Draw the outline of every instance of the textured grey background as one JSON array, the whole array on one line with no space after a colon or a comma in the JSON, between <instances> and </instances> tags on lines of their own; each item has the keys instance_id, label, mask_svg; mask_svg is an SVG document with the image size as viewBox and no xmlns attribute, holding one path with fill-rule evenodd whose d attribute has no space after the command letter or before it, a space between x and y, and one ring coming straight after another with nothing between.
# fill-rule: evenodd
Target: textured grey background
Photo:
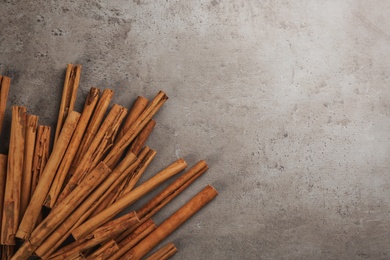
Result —
<instances>
[{"instance_id":1,"label":"textured grey background","mask_svg":"<svg viewBox=\"0 0 390 260\"><path fill-rule=\"evenodd\" d=\"M115 94L114 102L129 107L138 94L151 99L161 88L171 97L156 117L157 126L148 144L159 153L144 179L180 157L184 157L190 165L203 158L210 164L210 170L154 219L159 223L208 183L214 185L220 193L216 199L166 240L175 242L180 252L173 259L390 259L390 179L388 173L390 165L390 106L389 70L390 60L390 1L270 1L217 1L127 1L123 0L101 1L31 1L9 0L0 3L0 73L14 78L7 105L26 105L29 112L40 115L40 123L54 126L59 106L66 63L81 63L83 67L77 108L80 109L87 92L91 86L114 88ZM8 109L7 125L10 117Z\"/></svg>"}]
</instances>

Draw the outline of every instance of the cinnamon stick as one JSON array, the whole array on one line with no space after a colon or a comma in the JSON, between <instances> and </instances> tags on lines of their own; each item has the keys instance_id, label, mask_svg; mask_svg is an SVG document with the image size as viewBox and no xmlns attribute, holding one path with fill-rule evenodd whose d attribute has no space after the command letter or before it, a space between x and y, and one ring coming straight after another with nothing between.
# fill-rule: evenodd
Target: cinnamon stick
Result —
<instances>
[{"instance_id":1,"label":"cinnamon stick","mask_svg":"<svg viewBox=\"0 0 390 260\"><path fill-rule=\"evenodd\" d=\"M96 88L91 88L86 100L83 111L81 115L78 123L68 147L59 167L54 180L51 186L48 194L43 205L52 209L61 191L64 182L80 144L90 118L95 107L99 96L100 90Z\"/></svg>"},{"instance_id":2,"label":"cinnamon stick","mask_svg":"<svg viewBox=\"0 0 390 260\"><path fill-rule=\"evenodd\" d=\"M162 91L160 91L148 106L131 126L122 138L114 145L109 153L104 160L110 167L117 161L117 157L121 156L128 145L135 139L138 134L151 119L157 112L165 102L168 98L166 94Z\"/></svg>"},{"instance_id":3,"label":"cinnamon stick","mask_svg":"<svg viewBox=\"0 0 390 260\"><path fill-rule=\"evenodd\" d=\"M177 249L172 242L170 242L156 251L156 252L145 259L146 260L164 260L168 259L176 253L177 253Z\"/></svg>"},{"instance_id":4,"label":"cinnamon stick","mask_svg":"<svg viewBox=\"0 0 390 260\"><path fill-rule=\"evenodd\" d=\"M49 157L50 139L50 134L51 128L48 126L39 125L37 131L36 139L33 158L32 171L32 176L31 187L30 198L35 190L38 183L39 178L41 175Z\"/></svg>"},{"instance_id":5,"label":"cinnamon stick","mask_svg":"<svg viewBox=\"0 0 390 260\"><path fill-rule=\"evenodd\" d=\"M145 109L148 103L147 99L139 95L133 104L127 116L119 130L115 142L116 143L121 139L130 128L131 126L141 114ZM114 161L113 165L114 165L118 162L122 155L116 157L115 163ZM132 152L136 155L139 153L137 153Z\"/></svg>"},{"instance_id":6,"label":"cinnamon stick","mask_svg":"<svg viewBox=\"0 0 390 260\"><path fill-rule=\"evenodd\" d=\"M136 188L129 193L120 198L119 200L114 203L94 217L85 222L77 228L72 232L73 237L77 240L81 239L92 232L94 230L108 221L121 211L133 203L152 190L171 177L175 175L184 169L187 165L183 158L178 160Z\"/></svg>"},{"instance_id":7,"label":"cinnamon stick","mask_svg":"<svg viewBox=\"0 0 390 260\"><path fill-rule=\"evenodd\" d=\"M141 149L144 145L147 139L151 133L154 128L156 124L157 123L153 120L150 120L134 140L130 146L128 152L133 152L131 153L138 154L141 150Z\"/></svg>"},{"instance_id":8,"label":"cinnamon stick","mask_svg":"<svg viewBox=\"0 0 390 260\"><path fill-rule=\"evenodd\" d=\"M55 174L66 150L71 139L73 133L75 129L80 116L79 112L71 111L68 116L56 143L54 146L53 151L49 158L46 166L44 170L36 188L32 196L29 204L23 217L16 235L19 238L26 240L29 236L36 225L37 220L40 214L42 207L42 205L46 197Z\"/></svg>"},{"instance_id":9,"label":"cinnamon stick","mask_svg":"<svg viewBox=\"0 0 390 260\"><path fill-rule=\"evenodd\" d=\"M91 195L87 197L77 209L46 239L37 249L35 253L40 257L47 258L62 244L74 229L84 222L104 198L104 193L109 192L125 178L128 172L132 172L139 162L132 153L124 158L121 162L101 184L93 191Z\"/></svg>"},{"instance_id":10,"label":"cinnamon stick","mask_svg":"<svg viewBox=\"0 0 390 260\"><path fill-rule=\"evenodd\" d=\"M119 250L117 250L114 254L110 255L110 260L118 260L128 251L148 235L153 231L155 230L157 226L153 221L152 219L149 219L146 221L141 225L118 243ZM118 241L118 239L115 240Z\"/></svg>"},{"instance_id":11,"label":"cinnamon stick","mask_svg":"<svg viewBox=\"0 0 390 260\"><path fill-rule=\"evenodd\" d=\"M4 196L5 190L6 181L7 173L7 155L3 154L0 154L0 224L3 222L2 221ZM0 230L1 230L2 230L1 224L0 226ZM2 232L0 231L0 233L1 234Z\"/></svg>"},{"instance_id":12,"label":"cinnamon stick","mask_svg":"<svg viewBox=\"0 0 390 260\"><path fill-rule=\"evenodd\" d=\"M116 144L125 134L130 128L131 126L146 108L149 101L145 98L141 96L138 96L134 102L126 119L118 133L118 135L115 141Z\"/></svg>"},{"instance_id":13,"label":"cinnamon stick","mask_svg":"<svg viewBox=\"0 0 390 260\"><path fill-rule=\"evenodd\" d=\"M51 259L67 259L71 255L78 252L82 253L87 250L90 249L99 244L114 238L125 229L133 228L140 222L135 212L131 212L109 222L94 231L91 236L85 239L80 243L76 241L64 247L51 256ZM76 246L72 245L75 244Z\"/></svg>"},{"instance_id":14,"label":"cinnamon stick","mask_svg":"<svg viewBox=\"0 0 390 260\"><path fill-rule=\"evenodd\" d=\"M106 166L104 162L100 162L84 179L62 202L58 204L33 232L30 237L15 254L15 259L25 259L31 255L35 250L75 209L109 174L112 171Z\"/></svg>"},{"instance_id":15,"label":"cinnamon stick","mask_svg":"<svg viewBox=\"0 0 390 260\"><path fill-rule=\"evenodd\" d=\"M34 153L36 134L37 127L38 121L38 116L32 115L26 115L27 124L26 122L25 139L24 158L23 173L22 182L21 195L20 218L23 216L28 204L30 200L31 195L32 173L32 168Z\"/></svg>"},{"instance_id":16,"label":"cinnamon stick","mask_svg":"<svg viewBox=\"0 0 390 260\"><path fill-rule=\"evenodd\" d=\"M54 140L54 144L56 143L68 114L73 111L76 100L76 97L80 79L81 65L76 65L68 64L67 67L61 101L58 118Z\"/></svg>"},{"instance_id":17,"label":"cinnamon stick","mask_svg":"<svg viewBox=\"0 0 390 260\"><path fill-rule=\"evenodd\" d=\"M1 239L1 244L10 245L15 245L15 235L18 228L20 215L20 201L23 170L23 164L25 140L26 114L26 107L12 106L12 113L11 130L9 151L7 169L7 174L5 192L4 197Z\"/></svg>"},{"instance_id":18,"label":"cinnamon stick","mask_svg":"<svg viewBox=\"0 0 390 260\"><path fill-rule=\"evenodd\" d=\"M110 148L112 144L118 129L128 110L121 106L115 104L101 126L90 146L81 160L74 174L70 177L69 181L64 188L57 199L57 203L61 202L74 188L80 180L82 180L85 175L98 164L106 151Z\"/></svg>"},{"instance_id":19,"label":"cinnamon stick","mask_svg":"<svg viewBox=\"0 0 390 260\"><path fill-rule=\"evenodd\" d=\"M99 129L107 110L114 93L112 89L104 89L104 90L96 106L96 108L89 123L82 140L75 157L71 165L70 171L70 175L72 175L76 169L82 158L85 154Z\"/></svg>"},{"instance_id":20,"label":"cinnamon stick","mask_svg":"<svg viewBox=\"0 0 390 260\"><path fill-rule=\"evenodd\" d=\"M159 243L169 235L176 229L197 212L210 201L217 196L217 192L212 186L208 185L200 192L196 195L189 201L161 224L150 234L128 252L124 255L123 259L131 259L138 260L143 257Z\"/></svg>"},{"instance_id":21,"label":"cinnamon stick","mask_svg":"<svg viewBox=\"0 0 390 260\"><path fill-rule=\"evenodd\" d=\"M11 80L11 78L5 76L1 76L0 74L0 136L1 136L3 121L4 123L4 117L9 91Z\"/></svg>"}]
</instances>

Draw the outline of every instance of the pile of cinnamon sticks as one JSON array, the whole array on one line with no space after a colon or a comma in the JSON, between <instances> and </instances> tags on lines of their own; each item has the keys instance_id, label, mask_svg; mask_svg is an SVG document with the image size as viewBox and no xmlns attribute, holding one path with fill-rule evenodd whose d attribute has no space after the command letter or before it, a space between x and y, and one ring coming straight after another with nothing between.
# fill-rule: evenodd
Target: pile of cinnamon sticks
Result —
<instances>
[{"instance_id":1,"label":"pile of cinnamon sticks","mask_svg":"<svg viewBox=\"0 0 390 260\"><path fill-rule=\"evenodd\" d=\"M38 124L38 116L27 114L27 108L22 106L12 106L12 113L9 148L8 155L0 154L0 228L1 259L28 259L31 255L46 259L142 259L164 239L217 195L216 189L208 185L183 206L158 226L152 220L152 216L177 196L208 169L206 162L200 161L180 176L137 211L121 215L122 211L163 183L186 168L188 164L181 158L170 164L163 170L141 184L137 183L157 153L145 144L156 123L152 118L158 111L168 98L162 90L149 102L145 97L138 97L129 110L122 106L115 104L110 107L113 91L108 89L91 88L81 113L74 110L80 78L81 66L69 64L66 71L65 79L59 114L52 144L50 139L51 127ZM1 131L11 79L0 75L0 131ZM167 259L178 251L172 243L167 243L146 259Z\"/></svg>"}]
</instances>

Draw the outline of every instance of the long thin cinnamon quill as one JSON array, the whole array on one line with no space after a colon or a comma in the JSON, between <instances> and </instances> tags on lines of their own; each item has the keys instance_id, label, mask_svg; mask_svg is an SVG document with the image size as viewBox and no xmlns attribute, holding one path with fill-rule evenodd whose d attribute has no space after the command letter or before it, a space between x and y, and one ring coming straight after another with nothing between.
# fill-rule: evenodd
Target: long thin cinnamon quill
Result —
<instances>
[{"instance_id":1,"label":"long thin cinnamon quill","mask_svg":"<svg viewBox=\"0 0 390 260\"><path fill-rule=\"evenodd\" d=\"M76 97L80 79L81 65L68 64L67 67L64 84L61 102L59 112L55 135L54 140L54 144L55 144L59 136L66 119L69 113L73 111L76 100Z\"/></svg>"},{"instance_id":2,"label":"long thin cinnamon quill","mask_svg":"<svg viewBox=\"0 0 390 260\"><path fill-rule=\"evenodd\" d=\"M2 218L3 206L5 190L6 181L7 173L7 155L3 154L0 154L0 224L2 223ZM0 235L2 229L1 224L0 226Z\"/></svg>"},{"instance_id":3,"label":"long thin cinnamon quill","mask_svg":"<svg viewBox=\"0 0 390 260\"><path fill-rule=\"evenodd\" d=\"M32 175L33 177L32 169L34 153L35 145L36 135L38 120L38 116L32 115L27 115L26 119L27 119L25 134L25 141L24 158L23 173L22 180L21 197L20 214L20 218L23 216L31 197L31 193Z\"/></svg>"},{"instance_id":4,"label":"long thin cinnamon quill","mask_svg":"<svg viewBox=\"0 0 390 260\"><path fill-rule=\"evenodd\" d=\"M20 202L23 168L23 164L25 140L26 112L26 107L12 106L12 115L11 130L9 152L8 158L7 175L4 199L3 210L2 215L3 213L1 236L1 244L10 245L15 245L15 235L18 228L20 215Z\"/></svg>"},{"instance_id":5,"label":"long thin cinnamon quill","mask_svg":"<svg viewBox=\"0 0 390 260\"><path fill-rule=\"evenodd\" d=\"M0 136L1 136L3 121L4 123L4 115L5 113L8 96L11 82L11 78L5 76L1 76L0 74Z\"/></svg>"},{"instance_id":6,"label":"long thin cinnamon quill","mask_svg":"<svg viewBox=\"0 0 390 260\"><path fill-rule=\"evenodd\" d=\"M39 178L42 174L47 162L49 157L50 139L50 134L51 128L48 126L39 125L38 127L34 151L32 169L32 176L30 196L31 197L35 190L38 183Z\"/></svg>"},{"instance_id":7,"label":"long thin cinnamon quill","mask_svg":"<svg viewBox=\"0 0 390 260\"><path fill-rule=\"evenodd\" d=\"M82 140L75 157L71 165L70 171L70 175L72 175L76 169L82 158L85 154L91 144L100 127L105 115L109 105L114 93L112 89L104 89L104 90L98 102L94 111L91 119L86 130Z\"/></svg>"}]
</instances>

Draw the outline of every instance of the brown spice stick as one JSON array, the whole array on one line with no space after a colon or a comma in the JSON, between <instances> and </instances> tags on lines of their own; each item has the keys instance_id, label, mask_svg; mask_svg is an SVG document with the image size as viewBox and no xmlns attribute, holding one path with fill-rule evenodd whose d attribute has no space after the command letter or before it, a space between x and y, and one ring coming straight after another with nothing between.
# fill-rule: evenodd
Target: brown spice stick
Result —
<instances>
[{"instance_id":1,"label":"brown spice stick","mask_svg":"<svg viewBox=\"0 0 390 260\"><path fill-rule=\"evenodd\" d=\"M64 188L57 199L57 203L61 202L74 188L83 178L87 174L99 163L106 151L110 148L112 144L118 129L128 110L121 106L115 104L112 108L110 112L107 116L95 137L90 146L81 160L74 174L70 177L69 181Z\"/></svg>"},{"instance_id":2,"label":"brown spice stick","mask_svg":"<svg viewBox=\"0 0 390 260\"><path fill-rule=\"evenodd\" d=\"M125 134L130 128L131 126L146 108L149 101L145 98L141 96L138 96L136 100L135 100L129 113L119 131L117 138L116 137L115 143L117 143Z\"/></svg>"},{"instance_id":3,"label":"brown spice stick","mask_svg":"<svg viewBox=\"0 0 390 260\"><path fill-rule=\"evenodd\" d=\"M130 213L109 222L94 231L91 236L87 238L82 241L76 241L64 247L51 256L51 259L67 259L71 255L78 252L82 253L89 249L90 249L99 244L114 238L125 229L130 229L135 227L139 222L139 220L135 212L130 212Z\"/></svg>"},{"instance_id":4,"label":"brown spice stick","mask_svg":"<svg viewBox=\"0 0 390 260\"><path fill-rule=\"evenodd\" d=\"M127 253L125 255L122 259L131 259L138 260L143 257L159 243L169 235L210 201L217 196L217 192L212 186L208 185L200 192L196 195L189 201L161 224L150 234L134 247Z\"/></svg>"},{"instance_id":5,"label":"brown spice stick","mask_svg":"<svg viewBox=\"0 0 390 260\"><path fill-rule=\"evenodd\" d=\"M26 240L29 236L36 225L36 223L41 212L42 205L46 197L59 165L68 146L80 116L79 112L71 111L68 116L66 120L56 144L54 146L53 151L49 158L45 168L30 201L19 227L16 237Z\"/></svg>"},{"instance_id":6,"label":"brown spice stick","mask_svg":"<svg viewBox=\"0 0 390 260\"><path fill-rule=\"evenodd\" d=\"M104 181L104 182L95 189L90 196L88 196L82 204L65 220L37 249L35 253L40 257L46 259L62 244L70 234L70 232L84 222L88 217L104 198L104 193L109 192L125 178L127 174L133 170L139 163L134 154L125 157L121 162Z\"/></svg>"},{"instance_id":7,"label":"brown spice stick","mask_svg":"<svg viewBox=\"0 0 390 260\"><path fill-rule=\"evenodd\" d=\"M3 154L0 154L0 233L1 235L2 226L1 228L2 218L4 197L6 181L7 173L7 155Z\"/></svg>"},{"instance_id":8,"label":"brown spice stick","mask_svg":"<svg viewBox=\"0 0 390 260\"><path fill-rule=\"evenodd\" d=\"M31 195L32 173L32 167L34 154L36 135L38 120L38 116L32 115L27 115L27 121L25 133L25 137L24 160L23 173L22 182L21 195L20 216L20 220L23 216L25 211L30 200Z\"/></svg>"},{"instance_id":9,"label":"brown spice stick","mask_svg":"<svg viewBox=\"0 0 390 260\"><path fill-rule=\"evenodd\" d=\"M2 132L2 127L4 120L4 116L6 108L7 101L10 87L11 79L11 78L5 76L1 76L0 74L0 137Z\"/></svg>"},{"instance_id":10,"label":"brown spice stick","mask_svg":"<svg viewBox=\"0 0 390 260\"><path fill-rule=\"evenodd\" d=\"M110 167L117 161L117 157L121 156L128 145L135 139L138 134L157 112L165 102L168 98L164 92L160 91L148 106L131 126L130 128L120 140L114 145L109 153L104 160Z\"/></svg>"},{"instance_id":11,"label":"brown spice stick","mask_svg":"<svg viewBox=\"0 0 390 260\"><path fill-rule=\"evenodd\" d=\"M171 177L175 175L184 169L188 165L183 159L179 159L173 163L162 171L156 174L156 175L149 179L114 203L100 213L94 217L85 222L77 228L72 232L73 237L77 240L81 239L89 234L98 227L102 225L108 221L121 211L139 199L152 190Z\"/></svg>"},{"instance_id":12,"label":"brown spice stick","mask_svg":"<svg viewBox=\"0 0 390 260\"><path fill-rule=\"evenodd\" d=\"M136 229L128 235L118 243L119 250L112 254L109 259L112 260L118 260L127 252L138 243L153 231L155 230L157 226L153 221L152 219L149 219L146 221ZM117 238L116 241L118 241Z\"/></svg>"},{"instance_id":13,"label":"brown spice stick","mask_svg":"<svg viewBox=\"0 0 390 260\"><path fill-rule=\"evenodd\" d=\"M12 106L12 113L11 130L7 170L7 174L5 191L3 208L3 212L1 240L1 244L11 245L15 245L15 235L18 228L20 215L20 202L23 168L23 164L25 140L26 114L26 107Z\"/></svg>"},{"instance_id":14,"label":"brown spice stick","mask_svg":"<svg viewBox=\"0 0 390 260\"><path fill-rule=\"evenodd\" d=\"M153 120L150 120L134 140L130 146L128 152L131 152L137 155L141 150L141 149L144 145L147 139L151 133L154 128L156 124L157 123Z\"/></svg>"},{"instance_id":15,"label":"brown spice stick","mask_svg":"<svg viewBox=\"0 0 390 260\"><path fill-rule=\"evenodd\" d=\"M41 175L46 165L47 161L49 157L50 139L50 134L51 128L48 126L39 125L41 126L38 126L36 139L33 158L32 173L31 189L30 196L31 197L35 190L38 183L39 178Z\"/></svg>"},{"instance_id":16,"label":"brown spice stick","mask_svg":"<svg viewBox=\"0 0 390 260\"><path fill-rule=\"evenodd\" d=\"M94 111L91 119L86 130L82 140L75 157L73 160L70 170L70 175L72 175L76 169L82 158L85 154L99 129L107 110L114 93L112 89L104 89L104 90L98 102Z\"/></svg>"},{"instance_id":17,"label":"brown spice stick","mask_svg":"<svg viewBox=\"0 0 390 260\"><path fill-rule=\"evenodd\" d=\"M54 144L56 143L68 114L73 111L76 100L76 97L80 79L81 65L76 65L68 64L67 67L63 89L61 102L59 112L55 135L54 138Z\"/></svg>"},{"instance_id":18,"label":"brown spice stick","mask_svg":"<svg viewBox=\"0 0 390 260\"><path fill-rule=\"evenodd\" d=\"M131 126L141 114L145 109L148 103L147 99L139 95L133 104L127 116L119 130L115 142L116 143L121 139L130 128ZM122 155L122 153L119 157L119 155L117 156L115 162L112 164L114 165L118 162ZM137 153L132 152L136 155L139 153Z\"/></svg>"},{"instance_id":19,"label":"brown spice stick","mask_svg":"<svg viewBox=\"0 0 390 260\"><path fill-rule=\"evenodd\" d=\"M111 171L103 162L102 162L97 165L71 193L60 203L57 205L32 233L30 237L15 254L15 259L25 259L31 255L39 245L41 245L46 238L74 211L77 206L81 204L84 199L107 177Z\"/></svg>"},{"instance_id":20,"label":"brown spice stick","mask_svg":"<svg viewBox=\"0 0 390 260\"><path fill-rule=\"evenodd\" d=\"M96 88L91 88L86 100L83 111L81 115L78 123L68 147L59 167L54 180L51 186L48 194L44 203L44 206L51 208L53 207L61 191L64 182L70 168L72 162L75 156L78 149L86 128L97 102L99 96L100 90Z\"/></svg>"},{"instance_id":21,"label":"brown spice stick","mask_svg":"<svg viewBox=\"0 0 390 260\"><path fill-rule=\"evenodd\" d=\"M168 259L176 253L177 253L177 249L172 242L170 242L156 251L156 252L145 259L146 260L164 260Z\"/></svg>"}]
</instances>

